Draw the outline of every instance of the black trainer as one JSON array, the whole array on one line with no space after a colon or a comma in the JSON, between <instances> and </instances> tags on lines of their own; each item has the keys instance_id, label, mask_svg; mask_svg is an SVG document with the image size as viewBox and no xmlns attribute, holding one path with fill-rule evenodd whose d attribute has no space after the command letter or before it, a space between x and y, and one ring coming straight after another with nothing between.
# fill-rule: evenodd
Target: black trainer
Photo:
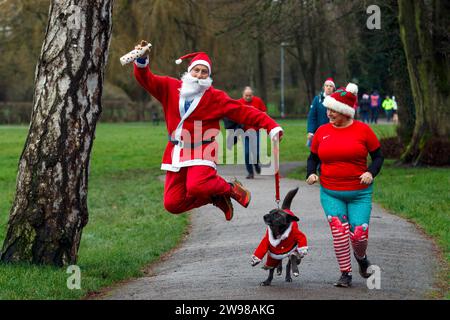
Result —
<instances>
[{"instance_id":1,"label":"black trainer","mask_svg":"<svg viewBox=\"0 0 450 320\"><path fill-rule=\"evenodd\" d=\"M339 287L350 287L352 283L352 275L347 272L342 272L340 279L334 284L334 286Z\"/></svg>"},{"instance_id":2,"label":"black trainer","mask_svg":"<svg viewBox=\"0 0 450 320\"><path fill-rule=\"evenodd\" d=\"M359 259L354 253L354 256L359 266L359 274L364 278L368 278L372 275L371 274L367 272L368 267L371 265L369 260L368 260L366 255L363 259Z\"/></svg>"}]
</instances>

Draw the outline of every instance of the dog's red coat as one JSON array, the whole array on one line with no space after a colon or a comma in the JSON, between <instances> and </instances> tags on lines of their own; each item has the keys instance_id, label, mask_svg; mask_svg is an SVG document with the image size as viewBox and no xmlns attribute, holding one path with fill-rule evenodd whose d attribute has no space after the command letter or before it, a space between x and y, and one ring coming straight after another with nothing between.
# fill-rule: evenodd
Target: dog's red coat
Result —
<instances>
[{"instance_id":1,"label":"dog's red coat","mask_svg":"<svg viewBox=\"0 0 450 320\"><path fill-rule=\"evenodd\" d=\"M299 228L297 222L293 221L291 229L287 238L280 241L280 243L276 246L272 245L269 240L269 228L267 228L265 235L256 249L254 253L255 256L262 260L268 251L267 259L265 266L269 268L277 267L281 260L274 258L269 254L276 255L284 255L288 253L296 246L298 248L307 247L307 240L306 236ZM287 209L283 210L290 215L294 215L292 211Z\"/></svg>"}]
</instances>

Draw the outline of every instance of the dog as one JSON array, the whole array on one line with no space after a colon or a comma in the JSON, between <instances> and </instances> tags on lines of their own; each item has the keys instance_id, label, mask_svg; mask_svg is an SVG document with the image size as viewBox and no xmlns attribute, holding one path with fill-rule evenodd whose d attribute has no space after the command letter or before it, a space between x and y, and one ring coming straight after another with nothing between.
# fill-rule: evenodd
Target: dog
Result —
<instances>
[{"instance_id":1,"label":"dog","mask_svg":"<svg viewBox=\"0 0 450 320\"><path fill-rule=\"evenodd\" d=\"M291 273L296 277L300 274L298 267L303 257L308 253L307 239L304 233L299 230L297 222L299 220L290 209L293 198L298 193L298 187L288 192L283 202L281 209L274 209L264 216L264 221L267 226L265 235L253 254L250 262L253 267L260 263L267 253L267 258L263 269L269 270L269 275L267 279L259 284L262 286L267 286L271 285L275 268L277 268L277 274L282 275L282 259L287 258L285 282L292 282Z\"/></svg>"}]
</instances>

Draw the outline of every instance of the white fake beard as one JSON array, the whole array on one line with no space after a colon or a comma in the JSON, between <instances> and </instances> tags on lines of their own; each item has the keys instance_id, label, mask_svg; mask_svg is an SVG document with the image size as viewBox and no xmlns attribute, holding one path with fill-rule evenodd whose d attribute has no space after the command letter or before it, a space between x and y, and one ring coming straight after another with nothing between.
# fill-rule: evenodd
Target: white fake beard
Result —
<instances>
[{"instance_id":1,"label":"white fake beard","mask_svg":"<svg viewBox=\"0 0 450 320\"><path fill-rule=\"evenodd\" d=\"M182 85L180 91L180 96L181 96L187 99L192 98L197 95L202 93L208 89L212 84L212 79L209 77L205 79L199 79L194 77L189 74L191 73L186 73L182 76L181 81L182 79Z\"/></svg>"}]
</instances>

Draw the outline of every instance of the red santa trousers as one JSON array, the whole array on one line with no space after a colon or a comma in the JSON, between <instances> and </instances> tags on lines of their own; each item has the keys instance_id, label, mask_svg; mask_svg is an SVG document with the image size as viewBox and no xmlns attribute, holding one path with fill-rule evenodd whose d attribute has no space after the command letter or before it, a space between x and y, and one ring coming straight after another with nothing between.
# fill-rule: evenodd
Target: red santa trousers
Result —
<instances>
[{"instance_id":1,"label":"red santa trousers","mask_svg":"<svg viewBox=\"0 0 450 320\"><path fill-rule=\"evenodd\" d=\"M164 201L164 206L169 213L177 214L182 213L207 204L212 203L211 196L222 196L220 195L230 196L231 192L231 185L216 173L218 172L212 167L203 165L180 168L180 172L175 172L167 171L165 180Z\"/></svg>"}]
</instances>

